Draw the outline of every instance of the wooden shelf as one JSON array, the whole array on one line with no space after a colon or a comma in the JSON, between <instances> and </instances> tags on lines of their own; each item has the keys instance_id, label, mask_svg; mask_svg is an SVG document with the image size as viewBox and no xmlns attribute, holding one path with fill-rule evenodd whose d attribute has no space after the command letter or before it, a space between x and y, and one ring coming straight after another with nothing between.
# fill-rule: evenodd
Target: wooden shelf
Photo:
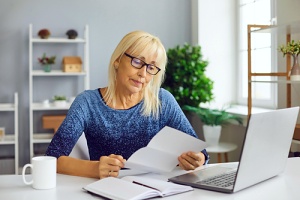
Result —
<instances>
[{"instance_id":1,"label":"wooden shelf","mask_svg":"<svg viewBox=\"0 0 300 200\"><path fill-rule=\"evenodd\" d=\"M294 21L296 22L288 23L289 24L274 25L270 26L264 25L260 27L260 25L257 29L250 31L253 33L274 33L285 34L285 35L289 34L300 33L300 21Z\"/></svg>"},{"instance_id":2,"label":"wooden shelf","mask_svg":"<svg viewBox=\"0 0 300 200\"><path fill-rule=\"evenodd\" d=\"M254 33L270 33L283 34L285 37L287 43L291 41L291 34L300 33L300 22L295 22L276 26L260 25L248 25L247 29L248 35L248 92L248 116L250 116L252 111L251 112L252 106L252 83L267 83L286 84L286 107L292 107L292 103L291 84L300 84L300 81L291 81L289 76L289 72L291 69L291 62L289 54L286 57L286 72L277 72L255 73L252 72L251 51L252 51L251 44L251 35ZM264 77L262 76L277 77L281 77L286 80L272 80L268 81L260 80L252 80L253 77ZM295 128L293 139L296 140L300 140L300 124L297 124Z\"/></svg>"}]
</instances>

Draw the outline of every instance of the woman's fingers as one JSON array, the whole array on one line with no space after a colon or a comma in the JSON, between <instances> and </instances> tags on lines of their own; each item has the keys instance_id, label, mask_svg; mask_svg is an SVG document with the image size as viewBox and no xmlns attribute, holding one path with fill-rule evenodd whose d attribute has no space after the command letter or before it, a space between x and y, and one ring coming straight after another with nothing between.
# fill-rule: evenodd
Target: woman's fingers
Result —
<instances>
[{"instance_id":1,"label":"woman's fingers","mask_svg":"<svg viewBox=\"0 0 300 200\"><path fill-rule=\"evenodd\" d=\"M117 177L119 174L119 170L124 167L125 159L121 156L112 154L108 156L102 156L99 161L99 175L100 179L103 178L111 176L113 177Z\"/></svg>"},{"instance_id":2,"label":"woman's fingers","mask_svg":"<svg viewBox=\"0 0 300 200\"><path fill-rule=\"evenodd\" d=\"M193 170L197 168L198 167L202 166L204 163L204 157L203 153L187 152L188 153L183 153L183 154L179 156L178 161L179 159L179 165L182 169L187 170Z\"/></svg>"}]
</instances>

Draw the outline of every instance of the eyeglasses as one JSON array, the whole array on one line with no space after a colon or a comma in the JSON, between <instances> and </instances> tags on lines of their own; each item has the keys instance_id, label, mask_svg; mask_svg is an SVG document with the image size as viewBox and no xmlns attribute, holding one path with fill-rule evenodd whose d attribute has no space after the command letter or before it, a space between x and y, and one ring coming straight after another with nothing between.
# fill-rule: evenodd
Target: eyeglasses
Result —
<instances>
[{"instance_id":1,"label":"eyeglasses","mask_svg":"<svg viewBox=\"0 0 300 200\"><path fill-rule=\"evenodd\" d=\"M144 66L146 66L146 69L147 73L151 74L152 75L156 75L161 69L156 66L152 64L148 64L141 60L126 53L124 53L127 57L131 58L131 65L136 68L139 69L140 69Z\"/></svg>"}]
</instances>

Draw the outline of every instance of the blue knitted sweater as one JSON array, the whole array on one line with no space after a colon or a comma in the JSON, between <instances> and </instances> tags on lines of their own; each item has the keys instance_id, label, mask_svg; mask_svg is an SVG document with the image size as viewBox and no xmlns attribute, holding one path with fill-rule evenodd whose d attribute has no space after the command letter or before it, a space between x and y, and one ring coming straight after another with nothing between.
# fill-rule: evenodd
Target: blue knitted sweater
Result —
<instances>
[{"instance_id":1,"label":"blue knitted sweater","mask_svg":"<svg viewBox=\"0 0 300 200\"><path fill-rule=\"evenodd\" d=\"M113 154L122 155L126 160L136 151L141 148L146 146L156 133L158 133L164 126L168 126L177 129L195 137L198 137L173 96L166 89L160 89L159 96L161 103L161 111L158 120L151 116L145 116L141 115L143 101L128 109L124 110L118 110L108 107L103 100L99 89L85 91L78 95L72 104L65 119L54 136L45 154L49 156L59 157L63 155L69 155L80 136L84 132L89 150L90 160L98 160L101 156ZM204 149L202 152L206 155L206 164L209 158L207 153Z\"/></svg>"}]
</instances>

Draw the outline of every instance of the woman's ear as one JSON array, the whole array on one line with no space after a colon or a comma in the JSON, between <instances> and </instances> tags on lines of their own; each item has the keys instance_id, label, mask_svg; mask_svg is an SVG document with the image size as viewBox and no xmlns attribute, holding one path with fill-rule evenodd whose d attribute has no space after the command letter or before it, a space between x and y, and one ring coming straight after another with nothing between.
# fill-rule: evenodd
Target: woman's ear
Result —
<instances>
[{"instance_id":1,"label":"woman's ear","mask_svg":"<svg viewBox=\"0 0 300 200\"><path fill-rule=\"evenodd\" d=\"M114 63L114 68L117 69L118 69L119 65L119 61L116 60Z\"/></svg>"}]
</instances>

